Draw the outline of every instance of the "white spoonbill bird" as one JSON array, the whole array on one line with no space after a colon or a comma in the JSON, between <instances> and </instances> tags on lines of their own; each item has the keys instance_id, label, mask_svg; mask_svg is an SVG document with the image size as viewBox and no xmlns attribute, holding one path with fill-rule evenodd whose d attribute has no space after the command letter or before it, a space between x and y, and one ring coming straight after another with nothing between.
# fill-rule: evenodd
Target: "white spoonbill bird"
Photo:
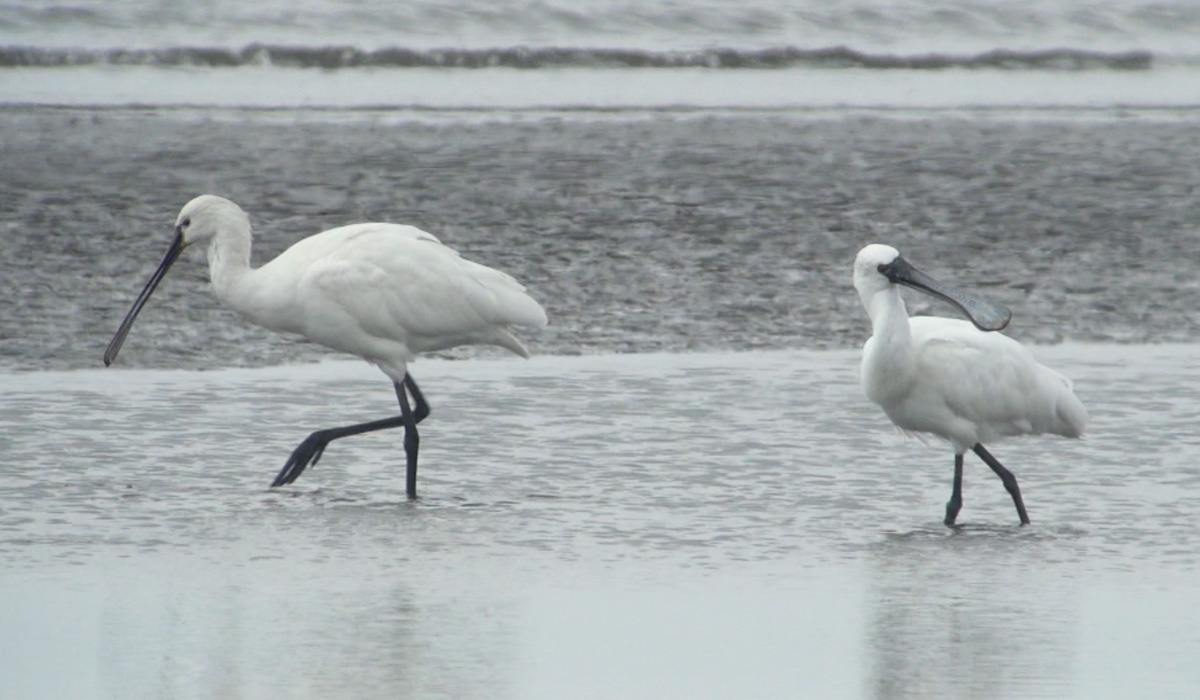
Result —
<instances>
[{"instance_id":1,"label":"white spoonbill bird","mask_svg":"<svg viewBox=\"0 0 1200 700\"><path fill-rule=\"evenodd\" d=\"M329 442L340 438L388 428L405 427L406 487L409 498L415 498L419 437L416 425L429 415L429 407L407 368L418 353L469 344L496 345L528 358L528 351L511 330L512 326L541 327L548 323L544 309L509 275L465 259L430 234L411 226L382 223L363 223L331 229L303 239L260 268L250 267L251 227L247 214L232 201L213 195L202 195L186 203L176 219L173 241L161 263L139 295L105 351L104 363L112 365L135 319L165 274L188 246L206 243L212 286L219 300L252 322L275 331L300 334L324 346L358 356L380 368L392 380L401 411L400 416L314 432L295 449L271 486L290 484L319 459ZM405 390L414 400L411 408Z\"/></svg>"},{"instance_id":2,"label":"white spoonbill bird","mask_svg":"<svg viewBox=\"0 0 1200 700\"><path fill-rule=\"evenodd\" d=\"M892 246L868 245L858 253L854 266L854 285L871 319L873 336L864 345L861 372L862 388L898 428L908 433L929 433L951 442L956 456L952 496L946 507L945 524L952 527L962 506L963 454L972 449L1001 479L1014 502L1022 525L1030 524L1015 476L990 454L983 444L1012 436L1050 433L1073 438L1083 435L1089 417L1067 378L1038 363L1022 344L998 332L1008 324L1011 314L1007 308L940 283L913 267ZM973 322L939 317L909 317L899 289L902 284L955 304Z\"/></svg>"}]
</instances>

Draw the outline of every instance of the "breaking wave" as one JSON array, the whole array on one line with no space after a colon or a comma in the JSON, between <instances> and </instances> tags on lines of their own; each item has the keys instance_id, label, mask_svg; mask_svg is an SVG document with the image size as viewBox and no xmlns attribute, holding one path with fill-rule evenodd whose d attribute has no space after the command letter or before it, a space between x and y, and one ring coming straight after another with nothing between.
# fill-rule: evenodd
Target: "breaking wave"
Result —
<instances>
[{"instance_id":1,"label":"breaking wave","mask_svg":"<svg viewBox=\"0 0 1200 700\"><path fill-rule=\"evenodd\" d=\"M1023 51L1000 49L966 55L936 53L905 55L868 53L841 46L813 49L786 47L750 50L716 48L692 51L651 51L628 49L529 47L417 50L400 47L367 50L343 46L312 47L251 44L239 49L180 47L141 49L66 49L13 46L0 47L0 67L60 67L104 65L177 67L186 66L213 68L268 65L282 67L333 70L364 68L479 68L502 67L522 69L586 67L645 68L778 69L785 68L941 70L945 69L1066 70L1147 70L1153 67L1157 57L1150 51L1105 52L1066 48Z\"/></svg>"}]
</instances>

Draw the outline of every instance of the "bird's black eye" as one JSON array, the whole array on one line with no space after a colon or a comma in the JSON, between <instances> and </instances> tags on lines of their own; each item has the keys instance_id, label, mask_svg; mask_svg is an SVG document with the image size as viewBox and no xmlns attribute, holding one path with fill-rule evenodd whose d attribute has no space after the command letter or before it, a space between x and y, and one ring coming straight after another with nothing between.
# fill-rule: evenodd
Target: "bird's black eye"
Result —
<instances>
[{"instance_id":1,"label":"bird's black eye","mask_svg":"<svg viewBox=\"0 0 1200 700\"><path fill-rule=\"evenodd\" d=\"M190 218L185 218L180 223L180 228L186 228L190 226Z\"/></svg>"}]
</instances>

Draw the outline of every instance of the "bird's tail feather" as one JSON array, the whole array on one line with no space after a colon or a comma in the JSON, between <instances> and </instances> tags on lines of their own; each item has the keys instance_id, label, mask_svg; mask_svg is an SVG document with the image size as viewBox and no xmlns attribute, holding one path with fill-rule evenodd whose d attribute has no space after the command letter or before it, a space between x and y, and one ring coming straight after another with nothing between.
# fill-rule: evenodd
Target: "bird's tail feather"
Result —
<instances>
[{"instance_id":1,"label":"bird's tail feather","mask_svg":"<svg viewBox=\"0 0 1200 700\"><path fill-rule=\"evenodd\" d=\"M496 299L496 309L500 316L497 321L508 325L538 328L545 327L548 323L546 312L541 305L521 289L505 287L491 289Z\"/></svg>"},{"instance_id":2,"label":"bird's tail feather","mask_svg":"<svg viewBox=\"0 0 1200 700\"><path fill-rule=\"evenodd\" d=\"M1087 409L1073 391L1073 384L1068 378L1051 370L1046 370L1054 376L1050 379L1055 382L1057 391L1055 406L1055 416L1056 424L1053 432L1064 436L1073 438L1082 436L1085 432L1089 421L1089 415Z\"/></svg>"},{"instance_id":3,"label":"bird's tail feather","mask_svg":"<svg viewBox=\"0 0 1200 700\"><path fill-rule=\"evenodd\" d=\"M493 342L496 345L504 348L522 357L527 359L531 356L528 350L522 342L510 331L504 328L496 328Z\"/></svg>"}]
</instances>

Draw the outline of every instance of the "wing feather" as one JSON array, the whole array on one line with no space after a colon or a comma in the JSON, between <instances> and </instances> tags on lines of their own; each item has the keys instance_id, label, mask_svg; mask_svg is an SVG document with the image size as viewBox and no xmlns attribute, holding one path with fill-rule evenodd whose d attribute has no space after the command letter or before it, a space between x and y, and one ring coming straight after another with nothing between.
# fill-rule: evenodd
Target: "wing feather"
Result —
<instances>
[{"instance_id":1,"label":"wing feather","mask_svg":"<svg viewBox=\"0 0 1200 700\"><path fill-rule=\"evenodd\" d=\"M542 326L547 322L544 311L512 276L465 259L431 235L411 227L388 225L361 226L326 248L298 283L305 289L304 298L314 300L314 313L340 315L344 325L352 322L363 332L373 337L404 343L413 353L472 342L495 343L497 330L511 325Z\"/></svg>"},{"instance_id":2,"label":"wing feather","mask_svg":"<svg viewBox=\"0 0 1200 700\"><path fill-rule=\"evenodd\" d=\"M922 394L939 398L950 414L974 424L976 441L987 443L1002 437L1049 432L1073 436L1082 432L1083 428L1063 419L1061 407L1068 404L1081 405L1062 376L1038 363L1024 346L999 332L984 333L962 320L927 317L913 317L911 324Z\"/></svg>"}]
</instances>

